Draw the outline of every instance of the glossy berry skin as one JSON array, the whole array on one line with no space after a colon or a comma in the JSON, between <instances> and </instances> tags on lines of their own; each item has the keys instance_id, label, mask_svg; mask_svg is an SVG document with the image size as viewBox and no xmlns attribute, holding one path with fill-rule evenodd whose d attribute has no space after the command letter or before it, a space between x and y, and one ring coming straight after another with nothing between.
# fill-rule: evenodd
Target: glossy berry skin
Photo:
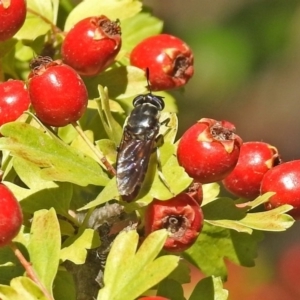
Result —
<instances>
[{"instance_id":1,"label":"glossy berry skin","mask_svg":"<svg viewBox=\"0 0 300 300\"><path fill-rule=\"evenodd\" d=\"M0 247L4 246L11 242L13 238L17 235L20 229L22 224L23 218L22 212L19 203L11 191L4 185L0 183L0 208L1 206L0 213Z\"/></svg>"},{"instance_id":2,"label":"glossy berry skin","mask_svg":"<svg viewBox=\"0 0 300 300\"><path fill-rule=\"evenodd\" d=\"M277 148L267 143L256 141L250 141L242 144L238 161L234 169L222 182L225 188L231 193L236 196L252 200L260 195L260 190L261 182L265 173L273 167L279 164L280 160Z\"/></svg>"},{"instance_id":3,"label":"glossy berry skin","mask_svg":"<svg viewBox=\"0 0 300 300\"><path fill-rule=\"evenodd\" d=\"M268 192L275 192L276 194L271 197L265 205L265 209L269 210L285 204L293 205L293 210L287 212L296 219L300 219L300 160L295 160L293 161L285 162L273 168L266 173L263 178L261 185L261 194Z\"/></svg>"},{"instance_id":4,"label":"glossy berry skin","mask_svg":"<svg viewBox=\"0 0 300 300\"><path fill-rule=\"evenodd\" d=\"M225 178L234 168L237 163L242 142L241 138L235 134L235 127L230 123L226 121L218 121L211 119L203 118L187 130L182 136L179 142L177 150L177 158L179 163L185 170L190 177L194 178L198 182L203 183L209 183L219 181Z\"/></svg>"},{"instance_id":5,"label":"glossy berry skin","mask_svg":"<svg viewBox=\"0 0 300 300\"><path fill-rule=\"evenodd\" d=\"M26 0L15 0L5 1L1 0L0 3L0 41L4 41L9 39L13 37L22 26L24 23L26 16Z\"/></svg>"},{"instance_id":6,"label":"glossy berry skin","mask_svg":"<svg viewBox=\"0 0 300 300\"><path fill-rule=\"evenodd\" d=\"M42 61L34 62L32 63L33 67L29 77L29 92L32 104L38 118L45 124L50 126L61 127L78 120L83 115L86 110L88 99L88 94L84 83L75 70L59 61L53 61L46 58L38 58Z\"/></svg>"},{"instance_id":7,"label":"glossy berry skin","mask_svg":"<svg viewBox=\"0 0 300 300\"><path fill-rule=\"evenodd\" d=\"M64 63L65 63L75 69L80 75L91 76L97 75L113 63L121 47L121 30L118 22L113 22L103 15L98 17L92 17L86 18L80 21L68 32L62 45L61 52Z\"/></svg>"},{"instance_id":8,"label":"glossy berry skin","mask_svg":"<svg viewBox=\"0 0 300 300\"><path fill-rule=\"evenodd\" d=\"M189 46L180 39L174 36L167 34L160 34L158 35L152 36L145 39L135 46L130 55L130 63L132 65L145 70L149 67L149 78L151 90L155 91L162 90L167 90L181 87L185 85L193 75L194 71L193 62L194 59L193 54Z\"/></svg>"},{"instance_id":9,"label":"glossy berry skin","mask_svg":"<svg viewBox=\"0 0 300 300\"><path fill-rule=\"evenodd\" d=\"M27 110L30 104L30 99L28 91L24 82L20 80L9 80L0 84L0 126L6 123L14 121L22 115L25 110Z\"/></svg>"},{"instance_id":10,"label":"glossy berry skin","mask_svg":"<svg viewBox=\"0 0 300 300\"><path fill-rule=\"evenodd\" d=\"M181 193L173 198L165 201L162 201L154 199L147 208L145 215L145 234L148 235L152 232L164 228L168 230L169 236L164 245L164 249L171 252L178 252L186 250L194 243L202 229L203 223L203 216L202 211L198 203L190 196L186 193Z\"/></svg>"}]
</instances>

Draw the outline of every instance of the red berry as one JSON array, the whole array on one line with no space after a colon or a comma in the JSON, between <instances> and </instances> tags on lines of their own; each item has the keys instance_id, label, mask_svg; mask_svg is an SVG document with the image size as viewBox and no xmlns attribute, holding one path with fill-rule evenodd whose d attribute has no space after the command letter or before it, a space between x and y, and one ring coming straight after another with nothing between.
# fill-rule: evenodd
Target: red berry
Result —
<instances>
[{"instance_id":1,"label":"red berry","mask_svg":"<svg viewBox=\"0 0 300 300\"><path fill-rule=\"evenodd\" d=\"M260 188L262 179L265 173L273 167L279 164L280 160L277 148L266 143L262 142L257 142L247 142L242 145L240 149L240 153L239 158L237 164L232 172L222 181L225 188L230 192L235 195L239 197L250 199L254 199L260 195Z\"/></svg>"},{"instance_id":2,"label":"red berry","mask_svg":"<svg viewBox=\"0 0 300 300\"><path fill-rule=\"evenodd\" d=\"M32 104L38 118L44 123L51 126L61 127L78 120L84 113L87 107L88 97L87 90L84 83L75 70L59 61L53 61L46 57L40 57L32 62L32 70L29 77L29 92Z\"/></svg>"},{"instance_id":3,"label":"red berry","mask_svg":"<svg viewBox=\"0 0 300 300\"><path fill-rule=\"evenodd\" d=\"M164 247L165 250L173 252L183 251L190 247L194 243L202 229L203 223L203 216L202 211L198 203L186 193L181 193L173 198L165 201L162 201L154 199L146 209L145 218L145 233L147 235L154 231L165 228L169 231L169 236L166 241Z\"/></svg>"},{"instance_id":4,"label":"red berry","mask_svg":"<svg viewBox=\"0 0 300 300\"><path fill-rule=\"evenodd\" d=\"M113 63L121 47L121 30L118 22L114 22L110 20L104 15L97 17L92 17L86 18L80 21L68 32L62 45L61 53L64 62L76 70L80 75L92 76L96 75L104 70Z\"/></svg>"},{"instance_id":5,"label":"red berry","mask_svg":"<svg viewBox=\"0 0 300 300\"><path fill-rule=\"evenodd\" d=\"M22 224L23 218L22 212L19 203L11 191L4 185L0 183L0 205L1 209L0 210L0 247L4 246L11 242L11 241L18 233L20 229Z\"/></svg>"},{"instance_id":6,"label":"red berry","mask_svg":"<svg viewBox=\"0 0 300 300\"><path fill-rule=\"evenodd\" d=\"M160 34L158 35L152 36L145 39L137 45L135 47L132 51L130 57L130 63L132 65L145 70L149 67L149 79L152 91L165 90L182 87L187 83L194 73L193 60L193 54L189 46L180 39L174 36L167 34Z\"/></svg>"},{"instance_id":7,"label":"red berry","mask_svg":"<svg viewBox=\"0 0 300 300\"><path fill-rule=\"evenodd\" d=\"M27 110L30 104L30 99L28 91L24 82L20 80L9 80L0 84L0 126L4 124L15 120L22 115L25 110Z\"/></svg>"},{"instance_id":8,"label":"red berry","mask_svg":"<svg viewBox=\"0 0 300 300\"><path fill-rule=\"evenodd\" d=\"M263 178L261 185L261 194L268 192L275 192L276 194L271 197L265 205L265 209L269 210L285 204L289 204L294 207L291 211L287 212L297 219L300 219L300 160L295 160L293 161L285 162L273 168L266 173Z\"/></svg>"},{"instance_id":9,"label":"red berry","mask_svg":"<svg viewBox=\"0 0 300 300\"><path fill-rule=\"evenodd\" d=\"M242 143L241 138L235 134L235 127L230 123L226 121L219 121L203 118L187 130L183 135L179 142L177 152L178 163L183 167L190 177L201 183L209 183L219 181L225 178L234 168L238 160L240 147Z\"/></svg>"},{"instance_id":10,"label":"red berry","mask_svg":"<svg viewBox=\"0 0 300 300\"><path fill-rule=\"evenodd\" d=\"M9 39L14 36L24 23L26 16L26 1L24 0L12 0L8 1L0 1L0 41L4 41Z\"/></svg>"}]
</instances>

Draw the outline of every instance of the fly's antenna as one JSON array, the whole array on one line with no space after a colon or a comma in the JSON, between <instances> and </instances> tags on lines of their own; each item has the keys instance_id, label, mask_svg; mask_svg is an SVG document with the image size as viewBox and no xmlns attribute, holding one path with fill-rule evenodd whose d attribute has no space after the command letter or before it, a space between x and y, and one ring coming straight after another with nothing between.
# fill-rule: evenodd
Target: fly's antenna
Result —
<instances>
[{"instance_id":1,"label":"fly's antenna","mask_svg":"<svg viewBox=\"0 0 300 300\"><path fill-rule=\"evenodd\" d=\"M146 73L147 87L149 91L150 94L152 94L151 86L150 83L149 79L150 75L150 71L148 67L146 69Z\"/></svg>"}]
</instances>

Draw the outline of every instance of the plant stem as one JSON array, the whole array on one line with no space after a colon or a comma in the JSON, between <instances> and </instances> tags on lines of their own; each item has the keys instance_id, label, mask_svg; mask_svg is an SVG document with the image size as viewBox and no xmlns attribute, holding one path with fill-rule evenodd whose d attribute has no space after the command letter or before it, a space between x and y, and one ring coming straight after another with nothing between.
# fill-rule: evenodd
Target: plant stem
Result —
<instances>
[{"instance_id":1,"label":"plant stem","mask_svg":"<svg viewBox=\"0 0 300 300\"><path fill-rule=\"evenodd\" d=\"M35 272L30 262L27 261L27 260L13 242L12 241L9 245L12 250L24 268L28 277L37 284L47 299L51 300L55 300L54 299L41 282Z\"/></svg>"},{"instance_id":2,"label":"plant stem","mask_svg":"<svg viewBox=\"0 0 300 300\"><path fill-rule=\"evenodd\" d=\"M93 152L99 160L100 163L102 163L109 173L114 176L116 175L116 171L114 168L108 161L104 155L99 149L95 147L94 143L91 142L85 134L84 132L78 124L77 122L72 122L71 124L89 147Z\"/></svg>"}]
</instances>

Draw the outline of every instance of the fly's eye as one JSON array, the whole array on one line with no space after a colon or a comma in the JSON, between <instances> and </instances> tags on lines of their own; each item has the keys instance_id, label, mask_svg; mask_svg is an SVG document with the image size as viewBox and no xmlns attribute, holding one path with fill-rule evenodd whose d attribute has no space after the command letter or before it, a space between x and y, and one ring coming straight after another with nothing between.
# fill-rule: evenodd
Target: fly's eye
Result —
<instances>
[{"instance_id":1,"label":"fly's eye","mask_svg":"<svg viewBox=\"0 0 300 300\"><path fill-rule=\"evenodd\" d=\"M140 95L134 98L133 102L133 106L135 106L135 107L144 103L149 103L155 106L159 110L163 110L164 108L164 104L163 97L152 95L154 94L150 93L145 95Z\"/></svg>"}]
</instances>

